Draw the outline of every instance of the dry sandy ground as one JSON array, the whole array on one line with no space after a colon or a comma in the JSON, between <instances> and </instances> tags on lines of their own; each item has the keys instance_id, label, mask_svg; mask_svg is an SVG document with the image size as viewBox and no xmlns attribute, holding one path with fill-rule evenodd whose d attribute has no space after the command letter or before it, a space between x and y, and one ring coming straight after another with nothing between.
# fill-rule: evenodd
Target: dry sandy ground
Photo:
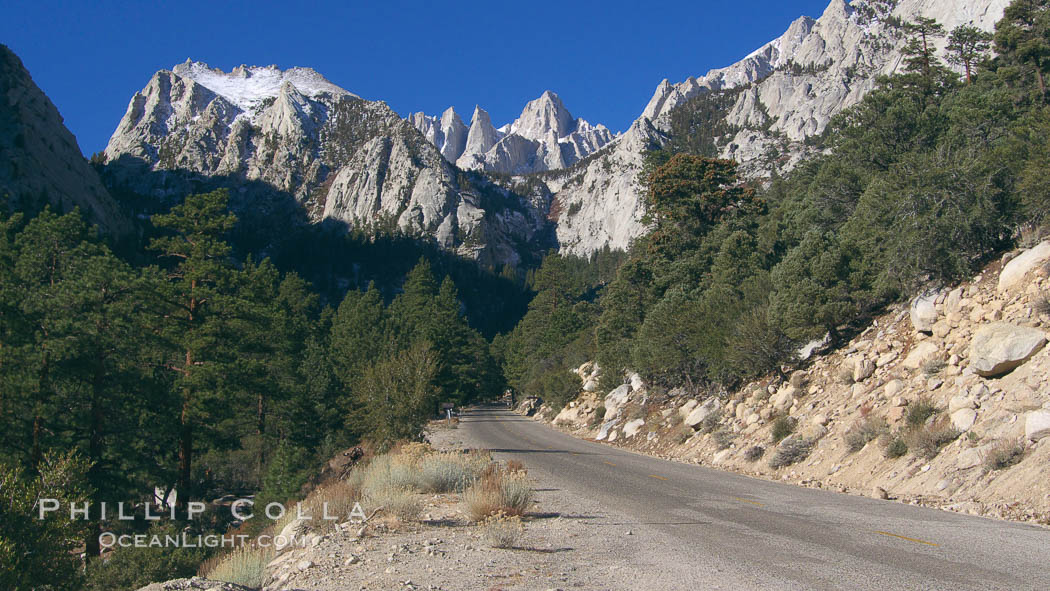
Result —
<instances>
[{"instance_id":1,"label":"dry sandy ground","mask_svg":"<svg viewBox=\"0 0 1050 591\"><path fill-rule=\"evenodd\" d=\"M424 509L424 523L387 527L382 526L357 540L353 531L332 533L317 546L287 553L273 572L277 575L288 573L286 580L267 589L323 590L328 591L354 589L512 590L563 589L599 590L614 589L676 589L680 580L668 564L688 565L687 559L672 539L648 526L603 509L598 504L538 479L533 484L537 494L533 510L526 515L524 537L511 549L492 548L477 526L470 524L456 495L434 495ZM434 447L444 449L477 447L462 429L438 429L431 435Z\"/></svg>"}]
</instances>

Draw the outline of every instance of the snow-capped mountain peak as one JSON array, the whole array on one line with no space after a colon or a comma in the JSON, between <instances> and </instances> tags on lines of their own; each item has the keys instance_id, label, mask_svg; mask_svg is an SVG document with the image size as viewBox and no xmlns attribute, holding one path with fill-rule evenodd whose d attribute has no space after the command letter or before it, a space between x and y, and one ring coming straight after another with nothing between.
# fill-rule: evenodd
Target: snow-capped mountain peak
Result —
<instances>
[{"instance_id":1,"label":"snow-capped mountain peak","mask_svg":"<svg viewBox=\"0 0 1050 591\"><path fill-rule=\"evenodd\" d=\"M182 78L191 80L224 98L243 111L251 112L257 109L266 99L277 97L280 93L283 85L289 83L302 95L313 97L324 94L356 96L329 81L313 69L298 67L282 70L274 65L261 67L240 65L229 72L216 68L211 68L207 63L188 60L175 66L172 71Z\"/></svg>"}]
</instances>

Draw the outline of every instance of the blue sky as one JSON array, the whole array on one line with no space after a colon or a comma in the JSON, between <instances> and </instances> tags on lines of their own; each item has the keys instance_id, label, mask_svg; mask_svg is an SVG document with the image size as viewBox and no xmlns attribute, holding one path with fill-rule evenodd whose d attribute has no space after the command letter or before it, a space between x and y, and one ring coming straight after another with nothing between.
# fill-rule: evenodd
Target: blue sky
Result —
<instances>
[{"instance_id":1,"label":"blue sky","mask_svg":"<svg viewBox=\"0 0 1050 591\"><path fill-rule=\"evenodd\" d=\"M829 0L724 2L720 1L629 2L625 1L437 2L408 1L338 2L197 2L95 2L3 0L0 39L20 56L38 85L51 97L87 155L103 149L133 94L146 84L153 72L193 58L227 70L239 64L313 67L335 83L369 100L384 100L401 115L420 110L436 115L452 104L468 122L475 103L489 111L496 126L512 121L526 103L548 89L558 93L573 114L622 132L640 113L662 78L678 81L733 62L782 33L798 15L820 16Z\"/></svg>"}]
</instances>

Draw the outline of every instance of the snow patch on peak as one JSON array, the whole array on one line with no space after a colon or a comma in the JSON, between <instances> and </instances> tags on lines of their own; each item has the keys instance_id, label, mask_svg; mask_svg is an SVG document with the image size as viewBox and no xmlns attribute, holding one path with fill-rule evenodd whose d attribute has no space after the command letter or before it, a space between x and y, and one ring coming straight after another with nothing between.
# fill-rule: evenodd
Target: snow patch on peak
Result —
<instances>
[{"instance_id":1,"label":"snow patch on peak","mask_svg":"<svg viewBox=\"0 0 1050 591\"><path fill-rule=\"evenodd\" d=\"M356 96L326 79L313 69L298 67L282 70L274 65L262 67L241 65L228 72L216 68L212 68L205 63L188 60L176 66L171 70L178 76L189 79L223 97L245 112L251 112L257 109L265 99L278 97L284 84L291 84L298 93L311 97L324 94Z\"/></svg>"}]
</instances>

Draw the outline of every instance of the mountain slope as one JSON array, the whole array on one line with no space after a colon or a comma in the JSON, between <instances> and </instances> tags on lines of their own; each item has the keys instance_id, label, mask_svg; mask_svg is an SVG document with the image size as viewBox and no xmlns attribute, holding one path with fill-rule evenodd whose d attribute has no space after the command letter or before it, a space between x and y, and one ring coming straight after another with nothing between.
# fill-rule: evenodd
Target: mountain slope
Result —
<instances>
[{"instance_id":1,"label":"mountain slope","mask_svg":"<svg viewBox=\"0 0 1050 591\"><path fill-rule=\"evenodd\" d=\"M878 77L899 70L905 37L900 24L921 15L937 19L947 30L968 23L990 31L1009 0L855 0L832 0L820 18L800 17L779 37L734 64L676 84L663 80L637 120L620 137L572 116L555 93L547 92L528 104L517 121L496 129L487 112L477 106L468 126L452 108L435 118L417 112L404 121L382 103L363 100L338 87L311 70L241 67L228 74L191 61L157 73L143 91L135 96L107 148L107 176L120 187L161 198L186 193L206 181L236 186L247 204L260 183L305 207L311 220L332 219L363 227L395 227L414 235L432 238L442 247L491 263L518 263L556 246L561 252L587 255L606 247L623 249L645 232L643 196L638 181L646 151L676 142L702 140L701 153L738 160L746 177L757 179L788 171L814 150L804 140L823 131L834 115L860 101L875 85Z\"/></svg>"},{"instance_id":2,"label":"mountain slope","mask_svg":"<svg viewBox=\"0 0 1050 591\"><path fill-rule=\"evenodd\" d=\"M547 205L541 194L534 203L480 178L461 175L417 130L382 103L364 100L332 84L312 70L301 68L283 71L273 67L239 67L228 73L190 61L156 73L143 90L135 95L106 148L107 176L122 189L159 198L177 197L199 189L202 184L237 187L239 207L257 207L268 199L289 199L305 208L311 220L333 219L352 226L396 228L411 235L432 238L442 247L488 263L520 263L521 257L550 248L545 219Z\"/></svg>"},{"instance_id":3,"label":"mountain slope","mask_svg":"<svg viewBox=\"0 0 1050 591\"><path fill-rule=\"evenodd\" d=\"M84 158L73 135L64 125L58 110L36 85L18 57L4 45L0 45L0 196L10 196L16 203L27 201L35 205L39 199L64 211L78 206L87 220L112 234L122 234L130 228L129 222L102 184L97 174Z\"/></svg>"},{"instance_id":4,"label":"mountain slope","mask_svg":"<svg viewBox=\"0 0 1050 591\"><path fill-rule=\"evenodd\" d=\"M559 210L569 213L558 218L557 235L563 252L587 255L607 245L620 248L645 231L639 220L644 210L637 180L643 161L641 151L669 138L675 130L672 119L677 110L691 108L691 102L719 93L734 92L730 106L720 116L729 133L715 138L712 156L736 159L748 177L759 178L791 169L811 151L802 143L808 137L821 133L835 114L859 102L875 86L877 77L901 68L901 48L906 38L897 24L920 15L937 19L948 31L961 24L970 24L989 31L1001 16L1009 0L901 0L895 3L882 0L832 0L820 19L798 18L782 35L734 64L676 84L662 81L638 120L601 157L568 171L567 176L551 187Z\"/></svg>"}]
</instances>

